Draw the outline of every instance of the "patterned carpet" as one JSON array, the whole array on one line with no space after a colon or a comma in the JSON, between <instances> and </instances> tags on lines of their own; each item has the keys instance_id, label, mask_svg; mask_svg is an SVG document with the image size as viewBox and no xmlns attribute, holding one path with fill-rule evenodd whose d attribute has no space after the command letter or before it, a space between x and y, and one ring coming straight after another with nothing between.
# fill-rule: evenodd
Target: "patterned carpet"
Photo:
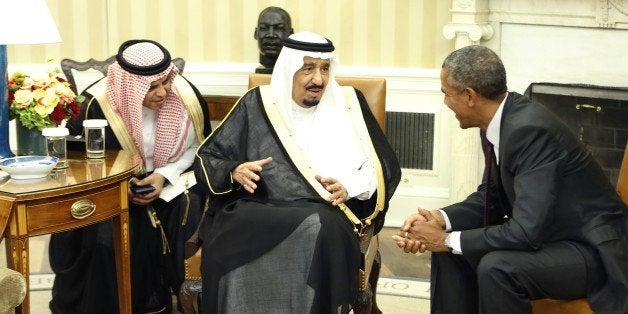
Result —
<instances>
[{"instance_id":1,"label":"patterned carpet","mask_svg":"<svg viewBox=\"0 0 628 314\"><path fill-rule=\"evenodd\" d=\"M403 253L395 244L391 237L398 230L394 228L384 228L380 234L380 251L383 263L377 290L377 303L382 312L399 314L422 313L429 313L429 254L421 254L415 255ZM50 298L50 290L54 277L51 272L47 257L49 236L34 237L29 241L30 253L30 264L31 274L30 278L31 298L31 312L36 314L43 313L51 313L48 309L48 302ZM0 266L6 266L4 243L0 247Z\"/></svg>"},{"instance_id":2,"label":"patterned carpet","mask_svg":"<svg viewBox=\"0 0 628 314\"><path fill-rule=\"evenodd\" d=\"M425 300L429 300L430 294L430 284L429 282L412 279L406 279L391 277L380 277L378 282L377 295L385 295L424 299Z\"/></svg>"},{"instance_id":3,"label":"patterned carpet","mask_svg":"<svg viewBox=\"0 0 628 314\"><path fill-rule=\"evenodd\" d=\"M380 277L377 290L377 303L379 308L383 313L406 314L418 314L429 313L429 282L422 281L415 279L405 279L385 277ZM50 274L32 274L30 277L31 289L31 313L50 313L48 307L48 303L51 297L50 292L54 275Z\"/></svg>"},{"instance_id":4,"label":"patterned carpet","mask_svg":"<svg viewBox=\"0 0 628 314\"><path fill-rule=\"evenodd\" d=\"M392 239L392 235L397 233L398 228L384 228L379 234L380 248L379 249L383 263L378 283L377 294L377 303L379 308L383 313L406 314L427 314L430 310L429 304L430 290L429 278L430 276L430 253L412 255L400 250Z\"/></svg>"}]
</instances>

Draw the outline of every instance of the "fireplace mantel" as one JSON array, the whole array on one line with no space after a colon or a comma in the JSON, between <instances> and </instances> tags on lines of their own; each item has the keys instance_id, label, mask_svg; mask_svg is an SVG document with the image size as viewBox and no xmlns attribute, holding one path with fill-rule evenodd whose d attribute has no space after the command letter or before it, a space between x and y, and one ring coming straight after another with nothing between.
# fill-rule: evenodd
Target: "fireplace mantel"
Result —
<instances>
[{"instance_id":1,"label":"fireplace mantel","mask_svg":"<svg viewBox=\"0 0 628 314\"><path fill-rule=\"evenodd\" d=\"M489 1L489 20L505 23L580 27L628 29L628 0L555 0L533 1L505 0L497 0L495 1Z\"/></svg>"},{"instance_id":2,"label":"fireplace mantel","mask_svg":"<svg viewBox=\"0 0 628 314\"><path fill-rule=\"evenodd\" d=\"M481 44L489 47L502 56L509 78L509 86L512 90L523 92L530 83L541 81L623 87L628 86L625 78L625 70L628 66L628 59L624 55L628 48L628 0L542 0L532 1L510 0L452 0L452 21L443 28L443 36L456 40L456 48L471 44Z\"/></svg>"},{"instance_id":3,"label":"fireplace mantel","mask_svg":"<svg viewBox=\"0 0 628 314\"><path fill-rule=\"evenodd\" d=\"M628 0L554 0L534 1L501 0L488 2L488 23L494 30L494 35L488 40L482 43L498 52L504 61L509 79L509 89L521 92L533 82L551 82L573 84L588 84L604 86L627 87L628 83L625 79L625 70L628 66L628 59L624 56L628 48Z\"/></svg>"}]
</instances>

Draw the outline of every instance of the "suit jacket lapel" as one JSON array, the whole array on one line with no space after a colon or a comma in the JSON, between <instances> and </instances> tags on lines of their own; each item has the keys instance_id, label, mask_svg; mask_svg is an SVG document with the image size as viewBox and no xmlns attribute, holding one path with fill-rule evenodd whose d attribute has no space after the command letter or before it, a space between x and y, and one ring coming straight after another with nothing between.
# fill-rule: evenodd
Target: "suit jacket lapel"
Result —
<instances>
[{"instance_id":1,"label":"suit jacket lapel","mask_svg":"<svg viewBox=\"0 0 628 314\"><path fill-rule=\"evenodd\" d=\"M504 129L509 127L508 123L505 123L508 119L513 107L515 104L514 99L516 98L516 94L512 93L508 93L506 101L503 108L500 124L500 139L499 148L496 154L498 154L500 163L495 168L496 177L494 180L497 188L495 190L499 196L498 199L499 205L502 209L505 215L512 216L512 201L509 197L504 188L503 179L502 181L503 175L509 176L508 171L505 167L504 158L504 151L508 143L504 143ZM510 178L511 181L514 178Z\"/></svg>"}]
</instances>

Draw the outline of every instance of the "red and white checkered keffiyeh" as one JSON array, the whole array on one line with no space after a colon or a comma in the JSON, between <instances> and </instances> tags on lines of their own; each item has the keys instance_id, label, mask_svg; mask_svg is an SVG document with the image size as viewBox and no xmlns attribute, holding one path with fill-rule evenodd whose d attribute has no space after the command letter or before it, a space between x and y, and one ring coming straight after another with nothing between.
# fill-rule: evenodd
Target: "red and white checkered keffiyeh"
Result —
<instances>
[{"instance_id":1,"label":"red and white checkered keffiyeh","mask_svg":"<svg viewBox=\"0 0 628 314\"><path fill-rule=\"evenodd\" d=\"M145 76L131 73L124 70L116 61L108 67L107 82L107 91L108 99L114 109L121 117L125 123L144 161L145 161L145 153L143 149L143 125L142 110L143 102L152 82L163 78L169 74L172 81L178 73L177 68L171 63L167 69L158 74ZM170 160L176 160L183 152L189 118L182 100L171 85L171 89L168 94L166 102L162 108L157 111L153 164L155 168L162 167ZM163 60L164 54L160 48L149 42L141 42L128 47L123 53L123 58L128 62L134 65L143 66L153 65Z\"/></svg>"}]
</instances>

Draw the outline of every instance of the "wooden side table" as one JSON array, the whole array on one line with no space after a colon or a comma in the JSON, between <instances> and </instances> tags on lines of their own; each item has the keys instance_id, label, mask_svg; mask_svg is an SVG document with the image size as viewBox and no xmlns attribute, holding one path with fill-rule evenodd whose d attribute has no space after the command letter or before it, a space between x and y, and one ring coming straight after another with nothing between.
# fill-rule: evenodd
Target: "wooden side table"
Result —
<instances>
[{"instance_id":1,"label":"wooden side table","mask_svg":"<svg viewBox=\"0 0 628 314\"><path fill-rule=\"evenodd\" d=\"M7 266L23 274L27 283L27 294L21 306L16 310L20 313L29 313L30 308L28 288L29 276L29 237L54 233L78 228L113 218L115 262L116 266L120 313L131 313L130 258L128 200L127 196L128 180L132 177L137 166L130 153L123 151L108 151L105 159L89 160L85 158L84 152L69 152L68 169L53 170L47 178L31 180L13 180L8 177L0 178L0 242L4 236L7 242Z\"/></svg>"}]
</instances>

